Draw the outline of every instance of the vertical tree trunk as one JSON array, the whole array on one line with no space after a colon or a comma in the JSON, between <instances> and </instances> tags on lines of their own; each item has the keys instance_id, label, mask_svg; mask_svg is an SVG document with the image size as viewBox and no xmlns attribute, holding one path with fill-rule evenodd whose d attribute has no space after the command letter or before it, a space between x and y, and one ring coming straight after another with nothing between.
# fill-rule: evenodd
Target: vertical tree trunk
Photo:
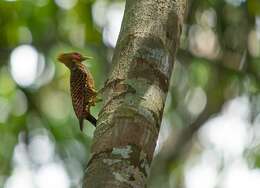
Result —
<instances>
[{"instance_id":1,"label":"vertical tree trunk","mask_svg":"<svg viewBox=\"0 0 260 188\"><path fill-rule=\"evenodd\" d=\"M124 17L113 60L113 68L109 78L106 83L104 89L104 105L99 115L97 128L95 132L92 149L92 157L88 164L83 182L83 188L144 188L149 171L160 127L163 111L176 51L178 46L186 4L186 0L127 0Z\"/></svg>"}]
</instances>

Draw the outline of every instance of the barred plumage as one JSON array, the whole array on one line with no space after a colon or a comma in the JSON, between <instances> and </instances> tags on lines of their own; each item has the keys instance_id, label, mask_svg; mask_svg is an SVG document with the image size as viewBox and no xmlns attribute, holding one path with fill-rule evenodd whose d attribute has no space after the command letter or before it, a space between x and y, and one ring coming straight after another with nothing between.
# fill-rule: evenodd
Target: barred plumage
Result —
<instances>
[{"instance_id":1,"label":"barred plumage","mask_svg":"<svg viewBox=\"0 0 260 188\"><path fill-rule=\"evenodd\" d=\"M96 125L96 120L92 118L91 117L90 111L90 107L95 105L96 92L94 88L94 84L93 79L91 75L88 71L82 64L78 64L71 70L70 83L70 87L73 107L76 114L80 122L80 127L82 131L83 121L84 117L85 118L91 122L92 124Z\"/></svg>"},{"instance_id":2,"label":"barred plumage","mask_svg":"<svg viewBox=\"0 0 260 188\"><path fill-rule=\"evenodd\" d=\"M94 81L92 76L85 66L80 62L86 59L78 53L67 53L65 54L60 55L58 59L63 63L69 68L71 73L70 78L70 88L73 107L76 115L79 120L80 128L82 131L83 127L83 120L86 119L91 122L95 127L96 125L96 120L90 113L90 107L95 105L97 92L96 91L94 85Z\"/></svg>"}]
</instances>

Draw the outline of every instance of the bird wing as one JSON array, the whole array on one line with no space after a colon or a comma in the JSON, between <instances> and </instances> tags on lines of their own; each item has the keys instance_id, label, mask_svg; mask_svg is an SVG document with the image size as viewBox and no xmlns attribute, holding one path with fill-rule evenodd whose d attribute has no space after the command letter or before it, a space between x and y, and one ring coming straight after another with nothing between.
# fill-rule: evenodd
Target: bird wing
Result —
<instances>
[{"instance_id":1,"label":"bird wing","mask_svg":"<svg viewBox=\"0 0 260 188\"><path fill-rule=\"evenodd\" d=\"M70 83L71 87L70 89L71 91L72 102L75 113L79 120L82 118L84 119L84 117L86 106L86 94L85 90L86 74L84 71L78 68L77 68L73 70L72 70L70 79L71 85Z\"/></svg>"},{"instance_id":2,"label":"bird wing","mask_svg":"<svg viewBox=\"0 0 260 188\"><path fill-rule=\"evenodd\" d=\"M83 63L81 68L84 69L84 70L86 74L86 79L87 83L86 81L87 87L87 89L90 90L95 90L95 85L94 80L92 75L88 69Z\"/></svg>"}]
</instances>

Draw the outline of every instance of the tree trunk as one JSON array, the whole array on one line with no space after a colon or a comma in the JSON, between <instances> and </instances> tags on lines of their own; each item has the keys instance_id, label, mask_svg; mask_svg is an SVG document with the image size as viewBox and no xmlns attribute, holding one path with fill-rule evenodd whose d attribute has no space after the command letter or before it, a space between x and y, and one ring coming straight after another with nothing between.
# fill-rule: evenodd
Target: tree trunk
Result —
<instances>
[{"instance_id":1,"label":"tree trunk","mask_svg":"<svg viewBox=\"0 0 260 188\"><path fill-rule=\"evenodd\" d=\"M104 105L99 114L97 126L94 136L92 148L92 156L88 164L83 182L83 188L142 188L146 186L146 180L149 173L151 163L159 131L166 97L168 90L171 73L173 68L174 60L180 37L186 4L186 0L127 0L123 21L113 60L113 67L110 76L105 85L103 92L104 96Z\"/></svg>"}]
</instances>

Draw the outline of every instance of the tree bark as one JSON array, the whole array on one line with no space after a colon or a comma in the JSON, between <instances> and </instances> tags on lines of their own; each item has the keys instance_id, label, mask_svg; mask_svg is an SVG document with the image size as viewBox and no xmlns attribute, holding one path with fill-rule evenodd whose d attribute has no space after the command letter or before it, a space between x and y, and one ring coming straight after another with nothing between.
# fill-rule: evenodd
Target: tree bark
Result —
<instances>
[{"instance_id":1,"label":"tree bark","mask_svg":"<svg viewBox=\"0 0 260 188\"><path fill-rule=\"evenodd\" d=\"M109 78L106 82L103 90L104 100L104 105L99 114L97 126L94 136L92 148L92 156L87 166L83 182L83 188L142 188L146 186L146 180L149 173L151 163L159 131L166 97L168 90L170 77L172 72L176 52L179 42L186 5L186 0L127 0L125 10L122 26L113 59L113 67Z\"/></svg>"}]
</instances>

